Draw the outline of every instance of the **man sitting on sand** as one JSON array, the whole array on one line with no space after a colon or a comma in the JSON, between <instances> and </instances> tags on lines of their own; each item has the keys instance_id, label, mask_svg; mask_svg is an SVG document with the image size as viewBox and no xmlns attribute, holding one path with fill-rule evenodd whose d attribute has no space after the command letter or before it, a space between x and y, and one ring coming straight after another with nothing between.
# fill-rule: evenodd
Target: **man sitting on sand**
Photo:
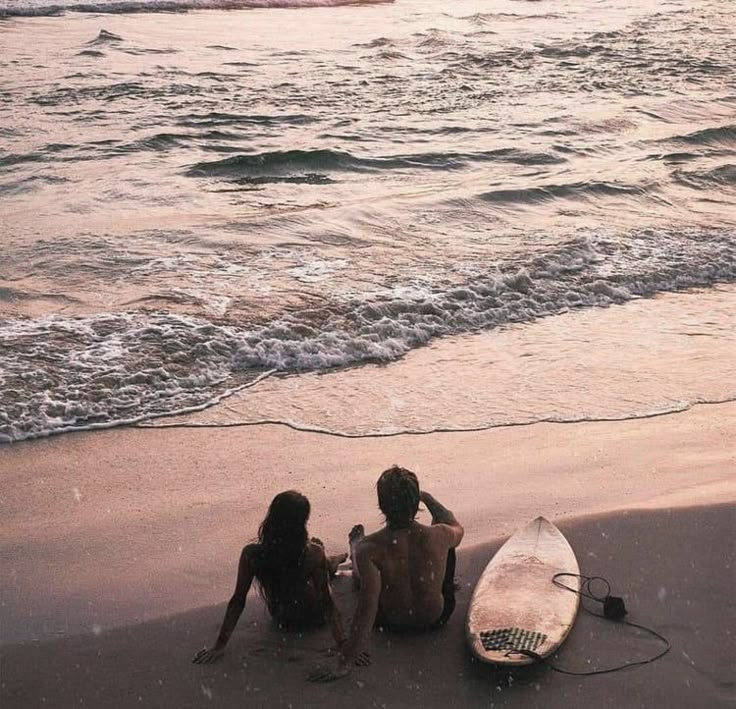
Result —
<instances>
[{"instance_id":1,"label":"man sitting on sand","mask_svg":"<svg viewBox=\"0 0 736 709\"><path fill-rule=\"evenodd\" d=\"M348 640L339 647L337 667L333 668L319 668L309 676L311 681L330 681L348 674L373 626L396 630L407 629L424 630L440 627L447 621L455 607L454 587L455 549L462 539L464 531L452 513L427 492L421 491L415 473L395 465L381 475L377 484L379 506L386 519L386 527L366 537L360 524L354 527L350 535L353 558L353 574L358 576L360 587L359 597ZM432 526L426 526L414 520L421 500L432 515Z\"/></svg>"}]
</instances>

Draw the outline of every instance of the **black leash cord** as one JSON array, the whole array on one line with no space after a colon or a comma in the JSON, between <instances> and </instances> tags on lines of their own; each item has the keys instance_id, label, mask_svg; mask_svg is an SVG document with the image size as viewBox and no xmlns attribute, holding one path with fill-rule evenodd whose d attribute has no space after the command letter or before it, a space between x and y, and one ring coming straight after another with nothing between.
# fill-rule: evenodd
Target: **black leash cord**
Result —
<instances>
[{"instance_id":1,"label":"black leash cord","mask_svg":"<svg viewBox=\"0 0 736 709\"><path fill-rule=\"evenodd\" d=\"M560 572L553 575L552 582L559 587L599 602L604 602L605 598L610 595L611 588L610 584L605 578L598 576L589 577L584 575L567 572ZM579 578L582 580L581 586L583 590L579 591L562 583L558 579L564 576ZM601 581L606 587L605 593L601 596L595 594L591 587L594 581Z\"/></svg>"},{"instance_id":2,"label":"black leash cord","mask_svg":"<svg viewBox=\"0 0 736 709\"><path fill-rule=\"evenodd\" d=\"M667 654L671 648L669 641L657 631L645 626L625 620L621 617L614 618L617 622L645 631L659 640L665 645L664 649L652 657L642 660L627 662L617 666L597 670L583 671L568 670L555 665L549 660L532 651L523 649L510 649L508 654L520 654L542 663L554 671L564 674L578 676L589 676L605 674L619 671L628 668L652 663ZM561 572L554 575L552 581L556 585L569 591L604 604L610 597L611 584L604 578L597 576L592 577L566 572ZM582 582L580 591L570 587L557 579L565 576L580 578ZM594 592L592 584L597 581L605 584L606 591L604 595L599 595ZM586 611L596 617L609 619L613 618L593 612L583 606Z\"/></svg>"}]
</instances>

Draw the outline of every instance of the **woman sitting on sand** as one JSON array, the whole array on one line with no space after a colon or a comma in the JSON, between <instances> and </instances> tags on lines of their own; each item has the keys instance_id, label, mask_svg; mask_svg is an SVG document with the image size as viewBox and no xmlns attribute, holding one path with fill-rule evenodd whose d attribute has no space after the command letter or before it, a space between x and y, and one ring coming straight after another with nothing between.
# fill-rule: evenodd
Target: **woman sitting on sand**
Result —
<instances>
[{"instance_id":1,"label":"woman sitting on sand","mask_svg":"<svg viewBox=\"0 0 736 709\"><path fill-rule=\"evenodd\" d=\"M286 491L275 496L258 531L258 542L245 546L240 557L235 591L228 604L220 632L213 648L200 650L193 658L194 663L210 663L220 658L245 606L246 597L254 577L258 582L260 591L271 615L281 626L289 628L320 625L328 621L337 646L341 646L345 639L340 617L331 594L329 579L335 574L338 564L347 559L347 554L328 557L321 542L316 539L310 541L306 527L310 512L310 503L306 497L295 491Z\"/></svg>"}]
</instances>

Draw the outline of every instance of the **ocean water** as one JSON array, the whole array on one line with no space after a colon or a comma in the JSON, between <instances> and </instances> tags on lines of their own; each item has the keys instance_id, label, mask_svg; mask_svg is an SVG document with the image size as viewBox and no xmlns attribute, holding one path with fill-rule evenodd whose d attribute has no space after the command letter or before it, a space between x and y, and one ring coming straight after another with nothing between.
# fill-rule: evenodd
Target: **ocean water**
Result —
<instances>
[{"instance_id":1,"label":"ocean water","mask_svg":"<svg viewBox=\"0 0 736 709\"><path fill-rule=\"evenodd\" d=\"M536 0L409 0L354 4L331 0L0 0L0 443L210 408L234 395L247 421L277 417L335 431L430 430L435 419L447 428L649 414L736 397L736 342L733 336L736 269L736 27L731 0ZM397 404L419 389L423 370L436 386L409 409ZM518 383L499 410L489 402L507 378ZM327 373L337 388L320 392L312 384ZM405 361L421 362L402 382Z\"/></svg>"}]
</instances>

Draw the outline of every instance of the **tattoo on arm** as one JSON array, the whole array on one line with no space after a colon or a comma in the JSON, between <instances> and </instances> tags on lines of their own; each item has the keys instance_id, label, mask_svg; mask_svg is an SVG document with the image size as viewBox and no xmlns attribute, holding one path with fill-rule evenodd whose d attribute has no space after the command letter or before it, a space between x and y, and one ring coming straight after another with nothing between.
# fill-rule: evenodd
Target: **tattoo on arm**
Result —
<instances>
[{"instance_id":1,"label":"tattoo on arm","mask_svg":"<svg viewBox=\"0 0 736 709\"><path fill-rule=\"evenodd\" d=\"M429 493L422 491L420 498L427 508L432 516L433 523L439 523L451 525L457 525L458 523L453 513L445 507Z\"/></svg>"}]
</instances>

